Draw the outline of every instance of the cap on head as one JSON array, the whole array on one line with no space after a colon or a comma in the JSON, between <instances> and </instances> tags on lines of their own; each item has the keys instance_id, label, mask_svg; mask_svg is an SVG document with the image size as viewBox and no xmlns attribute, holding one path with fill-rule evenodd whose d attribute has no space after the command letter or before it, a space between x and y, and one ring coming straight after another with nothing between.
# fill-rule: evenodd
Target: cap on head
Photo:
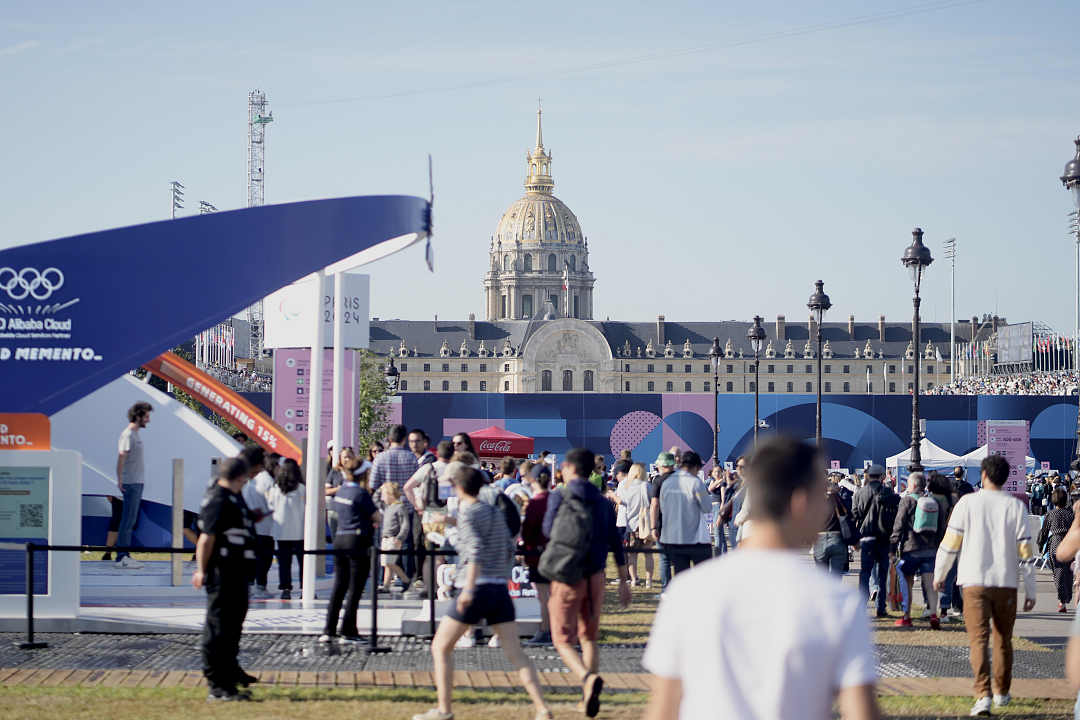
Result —
<instances>
[{"instance_id":1,"label":"cap on head","mask_svg":"<svg viewBox=\"0 0 1080 720\"><path fill-rule=\"evenodd\" d=\"M674 467L675 463L674 455L669 452L660 452L655 462L656 466Z\"/></svg>"},{"instance_id":2,"label":"cap on head","mask_svg":"<svg viewBox=\"0 0 1080 720\"><path fill-rule=\"evenodd\" d=\"M873 464L866 469L865 474L867 477L874 478L879 478L884 476L886 472L884 467L879 464Z\"/></svg>"}]
</instances>

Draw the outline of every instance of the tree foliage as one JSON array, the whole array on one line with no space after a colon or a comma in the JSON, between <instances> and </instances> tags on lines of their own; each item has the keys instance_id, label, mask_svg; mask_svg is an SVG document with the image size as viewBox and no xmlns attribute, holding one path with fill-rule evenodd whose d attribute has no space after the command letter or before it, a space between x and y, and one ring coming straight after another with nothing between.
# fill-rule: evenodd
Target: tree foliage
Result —
<instances>
[{"instance_id":1,"label":"tree foliage","mask_svg":"<svg viewBox=\"0 0 1080 720\"><path fill-rule=\"evenodd\" d=\"M386 384L383 361L370 350L360 350L357 354L357 382L359 398L358 429L358 455L361 449L365 452L372 442L384 440L389 435L391 406Z\"/></svg>"}]
</instances>

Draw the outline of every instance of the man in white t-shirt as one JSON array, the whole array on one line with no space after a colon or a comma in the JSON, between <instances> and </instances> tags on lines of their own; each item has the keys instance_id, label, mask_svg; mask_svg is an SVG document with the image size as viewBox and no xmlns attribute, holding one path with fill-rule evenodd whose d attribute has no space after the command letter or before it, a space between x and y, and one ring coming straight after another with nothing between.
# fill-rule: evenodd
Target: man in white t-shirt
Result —
<instances>
[{"instance_id":1,"label":"man in white t-shirt","mask_svg":"<svg viewBox=\"0 0 1080 720\"><path fill-rule=\"evenodd\" d=\"M754 533L740 544L741 549L674 577L658 610L642 664L659 679L653 686L653 699L644 716L646 720L685 720L723 716L751 720L825 720L832 717L833 702L838 698L844 720L876 720L880 717L874 694L876 667L862 598L808 561L802 548L814 541L826 512L826 475L820 454L811 446L792 439L778 438L762 444L752 457L748 470L750 500L754 509Z\"/></svg>"},{"instance_id":2,"label":"man in white t-shirt","mask_svg":"<svg viewBox=\"0 0 1080 720\"><path fill-rule=\"evenodd\" d=\"M139 431L148 425L153 407L147 402L141 401L134 404L128 411L129 423L121 433L118 445L118 458L116 471L119 489L123 498L123 508L118 533L117 543L119 547L131 546L133 531L139 514L145 479L145 464L143 446ZM115 566L121 569L137 570L146 566L142 563L133 559L126 550L117 551Z\"/></svg>"}]
</instances>

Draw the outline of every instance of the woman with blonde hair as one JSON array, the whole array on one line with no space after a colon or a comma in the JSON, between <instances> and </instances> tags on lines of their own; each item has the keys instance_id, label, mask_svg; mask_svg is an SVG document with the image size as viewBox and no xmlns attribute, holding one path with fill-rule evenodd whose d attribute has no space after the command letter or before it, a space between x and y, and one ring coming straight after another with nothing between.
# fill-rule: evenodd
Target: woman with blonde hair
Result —
<instances>
[{"instance_id":1,"label":"woman with blonde hair","mask_svg":"<svg viewBox=\"0 0 1080 720\"><path fill-rule=\"evenodd\" d=\"M653 543L648 539L652 531L650 525L647 472L643 463L634 463L617 489L616 493L622 505L626 507L627 529L626 544L628 553L627 564L631 587L638 584L637 572L638 566L637 561L638 553L633 550L650 548ZM645 553L645 588L651 588L654 563L652 554Z\"/></svg>"}]
</instances>

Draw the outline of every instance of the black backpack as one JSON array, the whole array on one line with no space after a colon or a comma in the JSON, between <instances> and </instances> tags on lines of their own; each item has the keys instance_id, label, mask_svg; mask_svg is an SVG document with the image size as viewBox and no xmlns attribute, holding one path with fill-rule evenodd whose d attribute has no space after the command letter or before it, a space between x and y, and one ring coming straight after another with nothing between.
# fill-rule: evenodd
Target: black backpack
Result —
<instances>
[{"instance_id":1,"label":"black backpack","mask_svg":"<svg viewBox=\"0 0 1080 720\"><path fill-rule=\"evenodd\" d=\"M427 471L422 481L423 495L425 508L444 508L446 505L446 500L439 498L439 490L438 473L431 464L425 464Z\"/></svg>"},{"instance_id":2,"label":"black backpack","mask_svg":"<svg viewBox=\"0 0 1080 720\"><path fill-rule=\"evenodd\" d=\"M538 569L541 575L550 580L573 585L584 577L587 551L592 539L593 527L593 516L589 507L579 498L568 492L564 492L552 526L550 538L540 558Z\"/></svg>"},{"instance_id":3,"label":"black backpack","mask_svg":"<svg viewBox=\"0 0 1080 720\"><path fill-rule=\"evenodd\" d=\"M890 539L898 511L900 496L883 484L879 490L872 497L870 507L860 529L860 534L864 537L872 537L881 542L888 543Z\"/></svg>"},{"instance_id":4,"label":"black backpack","mask_svg":"<svg viewBox=\"0 0 1080 720\"><path fill-rule=\"evenodd\" d=\"M483 487L480 494L480 499L502 511L511 537L516 539L521 529L521 517L518 507L508 496L493 485L489 484Z\"/></svg>"}]
</instances>

